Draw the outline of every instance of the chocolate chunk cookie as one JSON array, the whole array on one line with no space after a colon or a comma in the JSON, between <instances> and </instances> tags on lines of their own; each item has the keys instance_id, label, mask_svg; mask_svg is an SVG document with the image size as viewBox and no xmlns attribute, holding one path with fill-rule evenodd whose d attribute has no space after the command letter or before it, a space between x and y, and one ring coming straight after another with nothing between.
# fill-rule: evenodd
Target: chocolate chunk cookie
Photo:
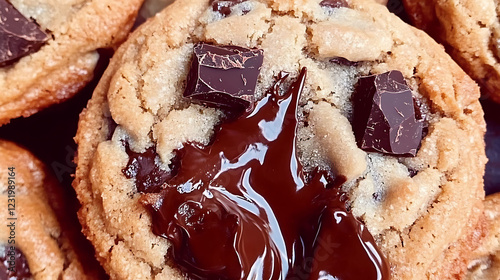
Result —
<instances>
[{"instance_id":1,"label":"chocolate chunk cookie","mask_svg":"<svg viewBox=\"0 0 500 280\"><path fill-rule=\"evenodd\" d=\"M481 86L484 93L493 100L500 103L500 23L499 18L500 6L497 0L461 1L456 0L448 1L427 0L423 1L417 0L404 0L405 6L410 17L415 25L433 36L436 40L444 45L449 53L466 72Z\"/></svg>"},{"instance_id":2,"label":"chocolate chunk cookie","mask_svg":"<svg viewBox=\"0 0 500 280\"><path fill-rule=\"evenodd\" d=\"M133 23L138 10L143 0L129 0L125 1L113 0L100 1L86 0L73 0L64 2L49 0L38 1L0 0L0 86L0 125L8 123L10 119L31 115L48 106L64 101L76 93L92 79L94 69L99 58L98 50L104 48L114 48L125 39Z\"/></svg>"},{"instance_id":3,"label":"chocolate chunk cookie","mask_svg":"<svg viewBox=\"0 0 500 280\"><path fill-rule=\"evenodd\" d=\"M48 173L43 164L27 151L11 142L0 140L0 172L1 204L0 218L4 221L5 225L0 228L0 279L98 279L94 271L86 271L76 253L67 232L61 230L66 225L61 225L59 218L63 216L61 212L66 211L63 198L59 195L61 191L57 181Z\"/></svg>"},{"instance_id":4,"label":"chocolate chunk cookie","mask_svg":"<svg viewBox=\"0 0 500 280\"><path fill-rule=\"evenodd\" d=\"M282 0L260 1L226 1L178 0L134 32L116 53L81 118L76 139L79 145L74 186L82 205L79 215L85 233L95 246L98 258L113 279L334 279L453 279L466 275L468 261L483 231L483 176L486 159L483 139L485 128L478 87L431 38L403 22L374 1L341 1L311 0L306 3Z\"/></svg>"}]
</instances>

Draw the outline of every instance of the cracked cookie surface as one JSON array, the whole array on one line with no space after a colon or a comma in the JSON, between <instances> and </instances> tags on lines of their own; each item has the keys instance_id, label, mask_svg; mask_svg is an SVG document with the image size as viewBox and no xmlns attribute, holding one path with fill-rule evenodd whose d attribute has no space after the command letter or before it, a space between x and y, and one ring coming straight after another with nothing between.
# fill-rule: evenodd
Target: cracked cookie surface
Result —
<instances>
[{"instance_id":1,"label":"cracked cookie surface","mask_svg":"<svg viewBox=\"0 0 500 280\"><path fill-rule=\"evenodd\" d=\"M413 0L405 0L405 6L415 26L424 30L445 46L448 52L481 87L484 94L497 102L500 102L500 22L499 18L500 10L500 3L496 0L466 1L460 0L443 1L439 0L427 0L423 1Z\"/></svg>"},{"instance_id":2,"label":"cracked cookie surface","mask_svg":"<svg viewBox=\"0 0 500 280\"><path fill-rule=\"evenodd\" d=\"M465 273L470 252L478 243L476 236L481 229L482 201L484 194L482 186L485 161L483 136L485 129L482 110L478 101L479 91L475 83L445 54L444 50L425 34L407 25L391 14L383 6L367 1L350 1L349 6L336 9L322 7L319 1L245 1L233 6L227 16L214 12L207 0L175 2L138 29L117 52L81 118L76 140L79 144L76 175L74 185L82 205L79 215L85 233L95 246L98 258L111 276L118 279L183 279L168 254L169 242L151 232L151 218L140 202L134 178L127 178L122 172L129 160L124 141L134 153L142 153L153 147L158 155L157 163L164 170L168 170L175 150L182 147L182 143L196 142L206 146L223 114L220 110L193 104L182 98L195 44L199 42L264 49L264 59L256 89L256 96L261 97L273 84L280 71L286 71L296 78L301 67L307 67L308 74L300 103L300 119L297 145L300 160L307 171L320 166L348 179L342 188L349 196L350 209L367 227L390 263L393 279L452 279ZM385 72L396 69L402 73L426 117L428 129L416 157L395 157L361 150L357 146L352 128L353 108L351 100L358 77Z\"/></svg>"},{"instance_id":3,"label":"cracked cookie surface","mask_svg":"<svg viewBox=\"0 0 500 280\"><path fill-rule=\"evenodd\" d=\"M62 102L75 94L87 84L93 77L96 64L99 58L98 49L114 48L126 38L143 0L129 0L125 1L113 0L102 1L82 0L59 1L49 0L38 1L28 0L11 0L12 4L23 16L36 22L48 35L48 41L37 51L28 55L13 63L0 67L0 87L2 91L0 95L0 125L8 123L10 119L22 116L27 117L50 105Z\"/></svg>"}]
</instances>

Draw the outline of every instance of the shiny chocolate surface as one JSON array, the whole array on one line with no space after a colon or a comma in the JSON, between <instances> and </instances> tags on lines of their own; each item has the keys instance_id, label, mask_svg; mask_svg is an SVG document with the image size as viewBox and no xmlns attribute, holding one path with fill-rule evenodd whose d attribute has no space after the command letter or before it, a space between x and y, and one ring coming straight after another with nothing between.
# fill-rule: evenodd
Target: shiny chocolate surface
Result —
<instances>
[{"instance_id":1,"label":"shiny chocolate surface","mask_svg":"<svg viewBox=\"0 0 500 280\"><path fill-rule=\"evenodd\" d=\"M356 87L355 92L352 98L354 115L353 126L355 136L359 147L364 150L378 152L395 156L415 156L420 146L423 134L424 122L418 117L422 118L420 110L416 107L411 90L407 84L401 72L395 70L384 73L360 78Z\"/></svg>"},{"instance_id":2,"label":"shiny chocolate surface","mask_svg":"<svg viewBox=\"0 0 500 280\"><path fill-rule=\"evenodd\" d=\"M204 147L189 142L178 152L179 162L178 172L168 181L159 194L144 194L143 201L152 216L153 232L172 241L172 255L177 265L193 279L389 279L388 265L366 228L346 210L345 199L330 172L317 170L311 174L305 174L296 152L297 114L299 97L306 78L305 68L296 80L283 95L280 89L288 76L283 73L271 92L257 103L253 111L248 111L234 121L222 124L216 131L212 143ZM160 198L151 199L155 195Z\"/></svg>"},{"instance_id":3,"label":"shiny chocolate surface","mask_svg":"<svg viewBox=\"0 0 500 280\"><path fill-rule=\"evenodd\" d=\"M0 0L0 66L10 65L19 59L25 56L35 52L48 40L48 36L36 23L25 17L13 6L7 0Z\"/></svg>"},{"instance_id":4,"label":"shiny chocolate surface","mask_svg":"<svg viewBox=\"0 0 500 280\"><path fill-rule=\"evenodd\" d=\"M232 110L243 110L249 107L254 101L254 96L257 80L263 61L263 51L258 49L251 49L234 46L218 46L205 43L199 43L194 46L194 57L186 83L187 85L184 93L184 97L189 98L192 102L199 103L209 106Z\"/></svg>"}]
</instances>

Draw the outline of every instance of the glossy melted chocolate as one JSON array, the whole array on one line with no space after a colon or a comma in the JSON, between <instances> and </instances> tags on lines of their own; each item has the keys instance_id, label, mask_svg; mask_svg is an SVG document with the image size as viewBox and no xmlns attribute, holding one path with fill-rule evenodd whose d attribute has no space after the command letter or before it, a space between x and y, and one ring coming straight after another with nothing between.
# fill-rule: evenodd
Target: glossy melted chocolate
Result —
<instances>
[{"instance_id":1,"label":"glossy melted chocolate","mask_svg":"<svg viewBox=\"0 0 500 280\"><path fill-rule=\"evenodd\" d=\"M179 151L178 173L168 181L158 196L160 200L144 202L152 215L154 233L171 240L173 258L182 270L194 279L389 279L389 268L368 230L346 210L345 200L331 176L325 171L316 171L306 176L296 154L297 111L299 97L304 85L307 70L303 69L296 82L292 84L286 93L280 95L280 87L288 76L283 73L273 90L257 103L253 111L245 113L233 122L223 124L217 129L212 144L203 147L193 143L187 144Z\"/></svg>"},{"instance_id":2,"label":"glossy melted chocolate","mask_svg":"<svg viewBox=\"0 0 500 280\"><path fill-rule=\"evenodd\" d=\"M18 280L31 279L32 275L29 268L27 261L24 255L18 248L12 247L8 245L4 245L4 254L0 256L0 279L3 280L14 280L14 279Z\"/></svg>"},{"instance_id":3,"label":"glossy melted chocolate","mask_svg":"<svg viewBox=\"0 0 500 280\"><path fill-rule=\"evenodd\" d=\"M126 178L135 178L136 182L137 191L143 193L151 193L158 192L163 184L172 177L172 171L166 171L159 166L160 159L156 152L156 148L154 147L148 148L144 153L137 153L131 150L128 144L125 142L125 148L129 158L127 165L122 171Z\"/></svg>"}]
</instances>

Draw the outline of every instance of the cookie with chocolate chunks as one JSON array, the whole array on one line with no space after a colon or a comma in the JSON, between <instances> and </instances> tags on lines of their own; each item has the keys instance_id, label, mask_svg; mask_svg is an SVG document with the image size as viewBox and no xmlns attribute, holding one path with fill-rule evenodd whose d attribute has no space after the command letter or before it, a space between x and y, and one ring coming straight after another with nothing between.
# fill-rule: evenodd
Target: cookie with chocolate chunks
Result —
<instances>
[{"instance_id":1,"label":"cookie with chocolate chunks","mask_svg":"<svg viewBox=\"0 0 500 280\"><path fill-rule=\"evenodd\" d=\"M72 209L63 196L61 186L46 167L28 151L11 142L0 140L0 167L3 171L0 175L0 206L6 210L0 211L0 218L5 221L5 225L0 228L0 279L36 280L41 279L104 279L97 262L91 255L93 250L86 250L83 244L86 240L79 231L78 222L70 219L67 213Z\"/></svg>"},{"instance_id":2,"label":"cookie with chocolate chunks","mask_svg":"<svg viewBox=\"0 0 500 280\"><path fill-rule=\"evenodd\" d=\"M500 103L500 28L499 24L500 8L498 1L492 0L480 0L471 2L455 1L420 0L402 0L411 21L418 28L422 29L442 44L446 46L446 50L465 71L481 86L481 90L484 96Z\"/></svg>"},{"instance_id":3,"label":"cookie with chocolate chunks","mask_svg":"<svg viewBox=\"0 0 500 280\"><path fill-rule=\"evenodd\" d=\"M129 39L116 53L80 120L76 140L79 146L74 186L82 205L80 216L85 232L95 247L100 261L113 279L345 279L350 274L355 279L451 279L465 276L469 258L482 233L482 178L485 162L483 135L485 129L477 86L433 40L409 26L374 1L350 0L340 7L331 7L319 0L298 3L284 0L258 1L231 1L229 14L213 8L215 1L177 0L131 35ZM358 130L364 132L366 148L358 146Z\"/></svg>"},{"instance_id":4,"label":"cookie with chocolate chunks","mask_svg":"<svg viewBox=\"0 0 500 280\"><path fill-rule=\"evenodd\" d=\"M143 0L72 0L61 2L49 0L32 1L10 0L0 0L0 88L2 89L0 97L0 125L7 124L12 118L27 117L51 105L62 102L70 98L92 80L101 49L114 49L123 41L130 31Z\"/></svg>"}]
</instances>

